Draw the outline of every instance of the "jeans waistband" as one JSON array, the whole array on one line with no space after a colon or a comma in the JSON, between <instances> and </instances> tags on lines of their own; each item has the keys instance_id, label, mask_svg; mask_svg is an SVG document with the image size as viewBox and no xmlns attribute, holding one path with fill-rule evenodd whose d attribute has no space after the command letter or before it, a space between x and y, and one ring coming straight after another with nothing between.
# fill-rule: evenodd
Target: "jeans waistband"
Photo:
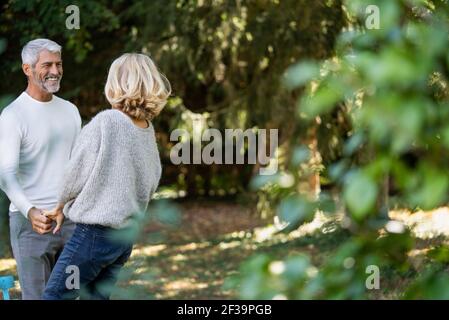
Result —
<instances>
[{"instance_id":1,"label":"jeans waistband","mask_svg":"<svg viewBox=\"0 0 449 320\"><path fill-rule=\"evenodd\" d=\"M113 230L113 228L96 224L91 224L77 223L77 225L78 225L85 228L94 230L105 231Z\"/></svg>"}]
</instances>

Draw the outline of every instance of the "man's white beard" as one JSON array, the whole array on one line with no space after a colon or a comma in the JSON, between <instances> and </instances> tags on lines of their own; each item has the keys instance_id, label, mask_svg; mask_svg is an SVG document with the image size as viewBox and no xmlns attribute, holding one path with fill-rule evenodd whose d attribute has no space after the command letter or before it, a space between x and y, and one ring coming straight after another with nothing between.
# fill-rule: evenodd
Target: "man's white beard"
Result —
<instances>
[{"instance_id":1,"label":"man's white beard","mask_svg":"<svg viewBox=\"0 0 449 320\"><path fill-rule=\"evenodd\" d=\"M59 91L60 87L60 80L58 80L54 85L48 84L44 82L42 85L44 89L50 93L55 93Z\"/></svg>"},{"instance_id":2,"label":"man's white beard","mask_svg":"<svg viewBox=\"0 0 449 320\"><path fill-rule=\"evenodd\" d=\"M33 72L33 81L43 90L53 94L54 93L58 92L60 88L60 82L62 77L63 76L59 77L59 80L53 83L50 83L54 81L48 81L43 80L43 81Z\"/></svg>"}]
</instances>

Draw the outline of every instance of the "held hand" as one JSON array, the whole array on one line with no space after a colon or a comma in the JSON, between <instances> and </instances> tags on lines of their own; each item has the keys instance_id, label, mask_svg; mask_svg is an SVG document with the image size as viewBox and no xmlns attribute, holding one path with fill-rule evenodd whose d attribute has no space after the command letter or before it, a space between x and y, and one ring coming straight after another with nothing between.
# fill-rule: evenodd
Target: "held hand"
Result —
<instances>
[{"instance_id":1,"label":"held hand","mask_svg":"<svg viewBox=\"0 0 449 320\"><path fill-rule=\"evenodd\" d=\"M52 219L50 220L56 221L56 226L53 231L53 234L56 234L60 229L63 223L64 219L64 215L61 207L58 207L50 211L43 211L43 213L46 217Z\"/></svg>"},{"instance_id":2,"label":"held hand","mask_svg":"<svg viewBox=\"0 0 449 320\"><path fill-rule=\"evenodd\" d=\"M51 219L47 218L43 213L42 210L41 210L34 207L30 209L28 213L28 217L31 222L33 230L38 233L42 235L51 231L52 226Z\"/></svg>"}]
</instances>

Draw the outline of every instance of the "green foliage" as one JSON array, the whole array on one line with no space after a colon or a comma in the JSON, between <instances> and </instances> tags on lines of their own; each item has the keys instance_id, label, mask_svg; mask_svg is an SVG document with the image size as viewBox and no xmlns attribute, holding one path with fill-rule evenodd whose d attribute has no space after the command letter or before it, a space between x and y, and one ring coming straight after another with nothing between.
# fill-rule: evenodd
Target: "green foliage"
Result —
<instances>
[{"instance_id":1,"label":"green foliage","mask_svg":"<svg viewBox=\"0 0 449 320\"><path fill-rule=\"evenodd\" d=\"M372 235L368 235L354 237L341 243L335 252L319 267L312 262L310 257L304 254L290 256L283 260L277 260L264 254L254 256L241 266L241 274L233 279L235 286L239 288L241 299L360 299L365 298L367 293L366 284L367 277L370 273L370 266L377 266L382 270L394 269L403 272L409 268L408 263L404 263L404 258L408 250L414 246L409 234L404 234L391 234L375 239ZM387 247L391 248L389 252L384 251Z\"/></svg>"},{"instance_id":2,"label":"green foliage","mask_svg":"<svg viewBox=\"0 0 449 320\"><path fill-rule=\"evenodd\" d=\"M279 274L270 272L271 259L263 255L242 266L242 278L241 297L246 298L270 298L277 297L294 298L365 299L369 291L365 285L367 265L377 265L382 270L392 269L399 273L412 269L406 253L414 247L414 237L399 222L389 221L385 214L386 181L393 180L397 188L397 198L412 208L432 209L447 203L449 186L447 173L449 149L446 142L449 104L446 90L449 79L448 43L449 13L447 1L376 1L380 9L381 27L378 31L363 28L366 8L370 1L345 1L353 26L339 37L336 56L321 63L301 62L287 71L288 87L305 86L306 94L300 100L298 107L299 121L315 121L316 117L329 120L344 110L350 122L340 154L329 167L329 177L336 186L344 205L344 227L351 232L352 238L341 246L320 268L308 273L307 268L313 267L305 256L290 258L275 264L285 266ZM411 283L403 298L447 298L449 281L439 266L430 268L416 281ZM289 189L288 198L282 200L280 215L292 223L312 214L314 207L312 203L306 206L298 201L302 196L297 190L298 178ZM294 156L289 172L295 176L299 156ZM443 264L447 262L447 252L433 253ZM408 161L408 154L419 154L419 162L414 164ZM286 265L297 262L296 273L287 272Z\"/></svg>"},{"instance_id":3,"label":"green foliage","mask_svg":"<svg viewBox=\"0 0 449 320\"><path fill-rule=\"evenodd\" d=\"M444 268L442 264L434 264L427 267L420 275L416 281L408 288L404 294L404 298L409 299L431 299L433 300L438 299L445 300L449 299L449 293L448 289L449 285L449 275L447 275L447 269Z\"/></svg>"},{"instance_id":4,"label":"green foliage","mask_svg":"<svg viewBox=\"0 0 449 320\"><path fill-rule=\"evenodd\" d=\"M378 193L378 188L375 182L368 175L361 172L352 172L350 176L347 179L344 191L343 197L347 205L348 209L352 214L353 218L356 220L362 220L372 211L375 206Z\"/></svg>"}]
</instances>

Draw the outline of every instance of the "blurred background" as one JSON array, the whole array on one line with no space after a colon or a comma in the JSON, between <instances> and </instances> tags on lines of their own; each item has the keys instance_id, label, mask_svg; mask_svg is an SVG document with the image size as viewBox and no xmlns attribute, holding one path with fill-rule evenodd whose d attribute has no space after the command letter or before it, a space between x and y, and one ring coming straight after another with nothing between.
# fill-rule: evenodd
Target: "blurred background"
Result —
<instances>
[{"instance_id":1,"label":"blurred background","mask_svg":"<svg viewBox=\"0 0 449 320\"><path fill-rule=\"evenodd\" d=\"M76 104L85 123L100 111L109 108L103 94L108 68L113 60L124 52L142 52L150 55L172 84L174 96L154 123L163 164L163 175L158 193L150 208L150 219L144 223L133 256L126 269L116 298L175 298L350 299L449 298L448 250L446 235L449 230L448 192L449 184L449 125L448 82L449 78L448 29L449 8L446 0L325 0L319 1L295 0L39 1L9 0L0 5L0 110L26 89L26 80L21 69L20 51L26 41L41 37L50 38L63 46L64 75L58 95ZM260 164L228 165L173 165L169 156L174 143L168 138L174 129L192 130L193 126L219 129L279 129L279 172L271 176L258 176ZM7 198L0 194L0 274L15 273L15 267L9 247ZM66 7L76 4L80 14L80 29L66 29ZM381 280L368 286L368 266L378 266Z\"/></svg>"}]
</instances>

